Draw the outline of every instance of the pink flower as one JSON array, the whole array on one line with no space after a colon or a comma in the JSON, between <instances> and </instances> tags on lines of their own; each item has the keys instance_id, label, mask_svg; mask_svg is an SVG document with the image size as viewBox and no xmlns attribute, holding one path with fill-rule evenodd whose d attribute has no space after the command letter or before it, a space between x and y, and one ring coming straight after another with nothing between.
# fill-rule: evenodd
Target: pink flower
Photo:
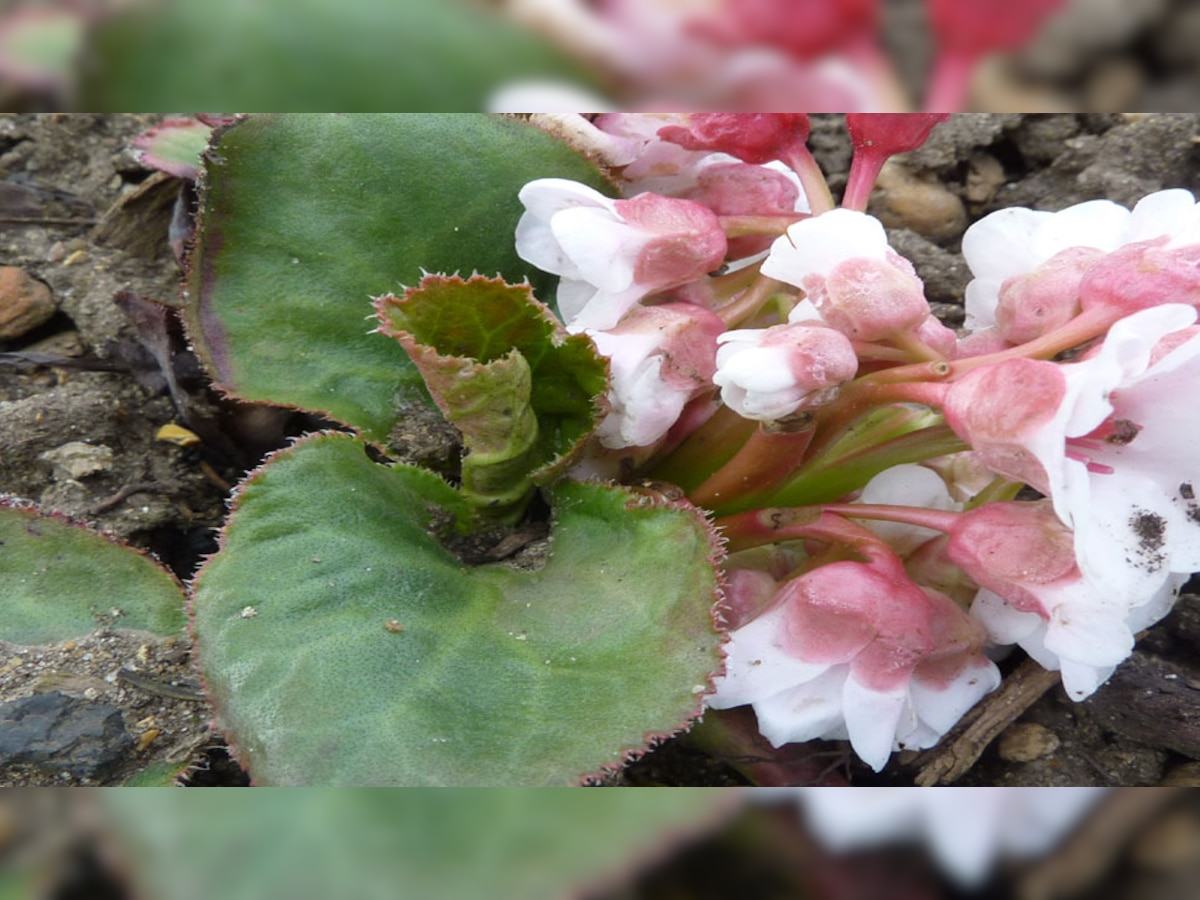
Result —
<instances>
[{"instance_id":1,"label":"pink flower","mask_svg":"<svg viewBox=\"0 0 1200 900\"><path fill-rule=\"evenodd\" d=\"M958 516L946 547L946 555L982 587L972 606L972 615L988 629L989 637L998 644L1017 643L1046 669L1061 670L1065 689L1075 701L1088 697L1132 651L1135 632L1152 624L1169 611L1187 574L1171 576L1150 594L1124 595L1085 577L1077 564L1074 535L1055 515L1051 501L989 503Z\"/></svg>"},{"instance_id":2,"label":"pink flower","mask_svg":"<svg viewBox=\"0 0 1200 900\"><path fill-rule=\"evenodd\" d=\"M518 194L526 209L516 228L516 249L521 258L542 269L561 276L557 299L564 321L571 331L612 328L640 298L692 281L721 266L728 244L715 213L698 203L646 193L627 200L613 200L584 185L562 179L538 179L526 185Z\"/></svg>"},{"instance_id":3,"label":"pink flower","mask_svg":"<svg viewBox=\"0 0 1200 900\"><path fill-rule=\"evenodd\" d=\"M775 746L816 739L849 739L859 757L879 772L894 749L931 747L972 705L1000 683L999 671L982 653L984 633L955 603L940 593L918 587L907 578L900 559L878 543L868 563L845 561L824 565L786 583L763 613L733 631L727 648L726 672L707 704L715 709L752 704L761 733Z\"/></svg>"},{"instance_id":4,"label":"pink flower","mask_svg":"<svg viewBox=\"0 0 1200 900\"><path fill-rule=\"evenodd\" d=\"M1088 201L1054 213L1020 208L1007 208L988 215L968 228L962 243L962 252L974 276L966 290L966 326L975 332L995 325L1001 290L1007 280L1029 275L1068 248L1090 248L1109 254L1127 245L1168 237L1167 250L1200 244L1200 206L1189 191L1173 189L1146 196L1131 210L1107 200ZM1092 289L1099 290L1101 285L1093 284Z\"/></svg>"},{"instance_id":5,"label":"pink flower","mask_svg":"<svg viewBox=\"0 0 1200 900\"><path fill-rule=\"evenodd\" d=\"M801 410L815 408L832 400L841 384L852 379L857 371L858 360L850 341L837 331L816 323L776 325L766 329L747 329L730 331L720 335L713 382L721 388L722 401L741 416L762 421L778 420Z\"/></svg>"},{"instance_id":6,"label":"pink flower","mask_svg":"<svg viewBox=\"0 0 1200 900\"><path fill-rule=\"evenodd\" d=\"M825 322L854 340L874 341L917 328L931 315L922 284L910 263L890 249L885 231L879 220L860 211L837 209L790 225L784 235L775 241L761 269L763 274L802 288Z\"/></svg>"},{"instance_id":7,"label":"pink flower","mask_svg":"<svg viewBox=\"0 0 1200 900\"><path fill-rule=\"evenodd\" d=\"M587 332L610 363L610 412L596 431L602 445L609 448L642 447L654 444L665 436L691 400L710 390L715 364L717 336L724 330L724 323L713 313L692 304L673 303L647 307L635 306L613 329Z\"/></svg>"},{"instance_id":8,"label":"pink flower","mask_svg":"<svg viewBox=\"0 0 1200 900\"><path fill-rule=\"evenodd\" d=\"M1187 400L1200 382L1200 335L1176 336L1196 320L1195 308L1169 303L1138 312L1115 323L1098 351L1080 363L1062 364L1029 360L1011 360L970 372L948 389L945 410L948 424L968 442L985 463L999 473L1029 483L1051 497L1058 518L1074 532L1075 555L1083 575L1119 598L1154 597L1171 576L1200 570L1200 510L1194 449L1200 442L1200 423Z\"/></svg>"}]
</instances>

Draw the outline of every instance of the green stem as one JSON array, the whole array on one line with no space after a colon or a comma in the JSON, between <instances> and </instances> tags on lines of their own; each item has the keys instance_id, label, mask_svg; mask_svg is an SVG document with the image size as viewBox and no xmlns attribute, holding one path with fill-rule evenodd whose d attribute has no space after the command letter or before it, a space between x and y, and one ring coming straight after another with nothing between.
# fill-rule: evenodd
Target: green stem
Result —
<instances>
[{"instance_id":1,"label":"green stem","mask_svg":"<svg viewBox=\"0 0 1200 900\"><path fill-rule=\"evenodd\" d=\"M719 216L718 218L727 238L732 238L755 235L782 235L790 225L810 217L807 213L794 213L796 214L771 216L761 215L739 215Z\"/></svg>"},{"instance_id":2,"label":"green stem","mask_svg":"<svg viewBox=\"0 0 1200 900\"><path fill-rule=\"evenodd\" d=\"M867 448L853 455L837 455L833 458L817 457L794 473L790 479L771 496L745 498L749 502L767 502L791 506L835 501L862 487L875 475L896 465L922 462L932 458L970 449L969 445L958 438L947 425L937 424Z\"/></svg>"},{"instance_id":3,"label":"green stem","mask_svg":"<svg viewBox=\"0 0 1200 900\"><path fill-rule=\"evenodd\" d=\"M716 315L724 322L727 330L735 329L739 323L745 322L760 311L784 285L779 281L760 274L748 289L728 304L715 310Z\"/></svg>"},{"instance_id":4,"label":"green stem","mask_svg":"<svg viewBox=\"0 0 1200 900\"><path fill-rule=\"evenodd\" d=\"M710 419L692 433L670 454L650 466L647 472L649 477L674 483L686 491L695 488L731 459L752 435L757 426L755 421L744 418L728 407L722 405Z\"/></svg>"},{"instance_id":5,"label":"green stem","mask_svg":"<svg viewBox=\"0 0 1200 900\"><path fill-rule=\"evenodd\" d=\"M763 423L728 462L697 487L689 492L689 500L699 507L716 507L745 494L758 494L769 491L784 480L804 454L813 434L810 424L811 417L801 416L792 429L778 423Z\"/></svg>"}]
</instances>

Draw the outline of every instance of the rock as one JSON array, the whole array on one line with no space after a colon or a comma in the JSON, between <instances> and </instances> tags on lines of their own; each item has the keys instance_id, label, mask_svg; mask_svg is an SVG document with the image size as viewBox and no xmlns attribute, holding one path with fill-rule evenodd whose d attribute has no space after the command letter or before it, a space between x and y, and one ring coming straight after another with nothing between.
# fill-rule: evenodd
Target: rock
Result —
<instances>
[{"instance_id":1,"label":"rock","mask_svg":"<svg viewBox=\"0 0 1200 900\"><path fill-rule=\"evenodd\" d=\"M11 340L22 336L48 321L55 314L56 306L49 287L34 278L20 268L5 266L0 268L0 341Z\"/></svg>"},{"instance_id":2,"label":"rock","mask_svg":"<svg viewBox=\"0 0 1200 900\"><path fill-rule=\"evenodd\" d=\"M958 307L956 320L962 322L962 305L966 287L971 279L971 272L960 254L951 253L913 231L905 229L888 231L889 245L898 253L912 262L924 285L925 295L931 304L952 304Z\"/></svg>"},{"instance_id":3,"label":"rock","mask_svg":"<svg viewBox=\"0 0 1200 900\"><path fill-rule=\"evenodd\" d=\"M1195 809L1182 808L1173 811L1151 823L1137 838L1130 850L1130 860L1141 868L1164 871L1186 866L1194 868L1200 864L1200 820Z\"/></svg>"},{"instance_id":4,"label":"rock","mask_svg":"<svg viewBox=\"0 0 1200 900\"><path fill-rule=\"evenodd\" d=\"M1146 652L1139 645L1128 659L1119 666L1109 682L1100 688L1088 701L1092 715L1108 730L1146 745L1168 749L1194 760L1200 758L1200 667L1189 658L1168 659Z\"/></svg>"},{"instance_id":5,"label":"rock","mask_svg":"<svg viewBox=\"0 0 1200 900\"><path fill-rule=\"evenodd\" d=\"M113 465L113 450L105 445L93 445L83 442L73 441L39 454L38 459L52 466L52 477L57 481L78 480L94 474L111 470Z\"/></svg>"},{"instance_id":6,"label":"rock","mask_svg":"<svg viewBox=\"0 0 1200 900\"><path fill-rule=\"evenodd\" d=\"M0 769L9 766L28 766L56 775L66 771L79 780L103 781L132 749L134 741L125 728L120 709L111 705L72 698L58 691L50 691L0 704Z\"/></svg>"},{"instance_id":7,"label":"rock","mask_svg":"<svg viewBox=\"0 0 1200 900\"><path fill-rule=\"evenodd\" d=\"M1061 741L1055 733L1043 725L1032 722L1018 723L1012 725L1001 734L996 749L1001 759L1012 762L1029 762L1049 756L1059 748Z\"/></svg>"},{"instance_id":8,"label":"rock","mask_svg":"<svg viewBox=\"0 0 1200 900\"><path fill-rule=\"evenodd\" d=\"M938 182L918 177L902 164L893 160L886 163L880 174L870 200L869 211L878 217L887 228L908 228L936 244L950 243L960 238L967 225L967 215L961 198Z\"/></svg>"}]
</instances>

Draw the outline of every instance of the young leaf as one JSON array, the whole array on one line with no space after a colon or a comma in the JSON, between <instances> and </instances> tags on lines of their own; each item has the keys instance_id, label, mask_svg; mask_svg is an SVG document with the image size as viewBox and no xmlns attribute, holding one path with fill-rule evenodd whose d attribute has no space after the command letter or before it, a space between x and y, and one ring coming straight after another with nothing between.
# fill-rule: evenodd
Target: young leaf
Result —
<instances>
[{"instance_id":1,"label":"young leaf","mask_svg":"<svg viewBox=\"0 0 1200 900\"><path fill-rule=\"evenodd\" d=\"M426 470L372 463L362 442L348 435L313 435L277 455L243 484L221 548L196 579L192 610L199 661L221 728L257 783L340 785L564 785L618 764L656 735L681 729L699 713L700 699L720 661L714 619L716 540L697 510L610 485L562 482L549 493L554 510L549 558L539 571L519 571L501 563L467 568L428 532L467 511L459 494Z\"/></svg>"},{"instance_id":2,"label":"young leaf","mask_svg":"<svg viewBox=\"0 0 1200 900\"><path fill-rule=\"evenodd\" d=\"M180 634L185 624L183 591L175 577L140 552L62 519L40 515L34 510L0 498L0 640L21 644L44 644L89 634L102 625L150 631L165 636Z\"/></svg>"},{"instance_id":3,"label":"young leaf","mask_svg":"<svg viewBox=\"0 0 1200 900\"><path fill-rule=\"evenodd\" d=\"M188 325L198 352L222 387L244 398L323 411L377 439L385 438L395 419L397 393L420 397L420 379L401 348L368 332L369 298L418 281L425 271L498 273L511 283L530 280L539 296L550 296L554 280L517 258L513 231L523 210L516 193L535 177L569 177L609 191L596 168L577 152L535 128L515 119L481 115L255 116L216 135L210 154L199 230L189 278Z\"/></svg>"},{"instance_id":4,"label":"young leaf","mask_svg":"<svg viewBox=\"0 0 1200 900\"><path fill-rule=\"evenodd\" d=\"M132 142L139 160L145 165L184 179L195 180L199 174L201 157L213 130L211 126L197 119L169 119L139 135Z\"/></svg>"},{"instance_id":5,"label":"young leaf","mask_svg":"<svg viewBox=\"0 0 1200 900\"><path fill-rule=\"evenodd\" d=\"M443 414L462 432L466 450L462 470L462 494L497 519L519 515L536 481L542 481L565 468L602 417L608 365L585 335L570 335L549 309L534 299L528 285L508 285L501 279L429 275L399 298L388 294L375 300L382 332L397 339L416 365Z\"/></svg>"}]
</instances>

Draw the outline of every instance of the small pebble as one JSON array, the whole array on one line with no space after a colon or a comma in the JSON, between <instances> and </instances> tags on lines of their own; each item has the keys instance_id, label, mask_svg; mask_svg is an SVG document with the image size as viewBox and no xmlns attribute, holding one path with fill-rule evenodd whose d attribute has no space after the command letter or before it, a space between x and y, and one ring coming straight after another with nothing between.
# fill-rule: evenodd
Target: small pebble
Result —
<instances>
[{"instance_id":1,"label":"small pebble","mask_svg":"<svg viewBox=\"0 0 1200 900\"><path fill-rule=\"evenodd\" d=\"M42 325L54 315L56 307L50 288L18 267L4 266L0 268L0 341L11 340L22 336Z\"/></svg>"},{"instance_id":2,"label":"small pebble","mask_svg":"<svg viewBox=\"0 0 1200 900\"><path fill-rule=\"evenodd\" d=\"M1168 813L1148 826L1137 838L1130 850L1130 859L1136 865L1149 870L1167 871L1181 867L1200 865L1200 816L1192 809L1180 809Z\"/></svg>"},{"instance_id":3,"label":"small pebble","mask_svg":"<svg viewBox=\"0 0 1200 900\"><path fill-rule=\"evenodd\" d=\"M48 464L52 469L52 477L56 481L78 480L99 473L111 470L113 463L113 450L104 444L94 445L77 441L64 444L52 450L39 454L38 459Z\"/></svg>"},{"instance_id":4,"label":"small pebble","mask_svg":"<svg viewBox=\"0 0 1200 900\"><path fill-rule=\"evenodd\" d=\"M1061 742L1057 735L1049 729L1039 723L1016 723L1011 726L1000 736L997 747L997 752L1001 759L1012 762L1029 762L1049 756L1060 746Z\"/></svg>"},{"instance_id":5,"label":"small pebble","mask_svg":"<svg viewBox=\"0 0 1200 900\"><path fill-rule=\"evenodd\" d=\"M887 228L908 228L935 243L948 243L960 237L967 227L967 215L962 200L954 193L938 182L918 177L902 164L890 160L882 169L871 198L869 211L876 215Z\"/></svg>"}]
</instances>

